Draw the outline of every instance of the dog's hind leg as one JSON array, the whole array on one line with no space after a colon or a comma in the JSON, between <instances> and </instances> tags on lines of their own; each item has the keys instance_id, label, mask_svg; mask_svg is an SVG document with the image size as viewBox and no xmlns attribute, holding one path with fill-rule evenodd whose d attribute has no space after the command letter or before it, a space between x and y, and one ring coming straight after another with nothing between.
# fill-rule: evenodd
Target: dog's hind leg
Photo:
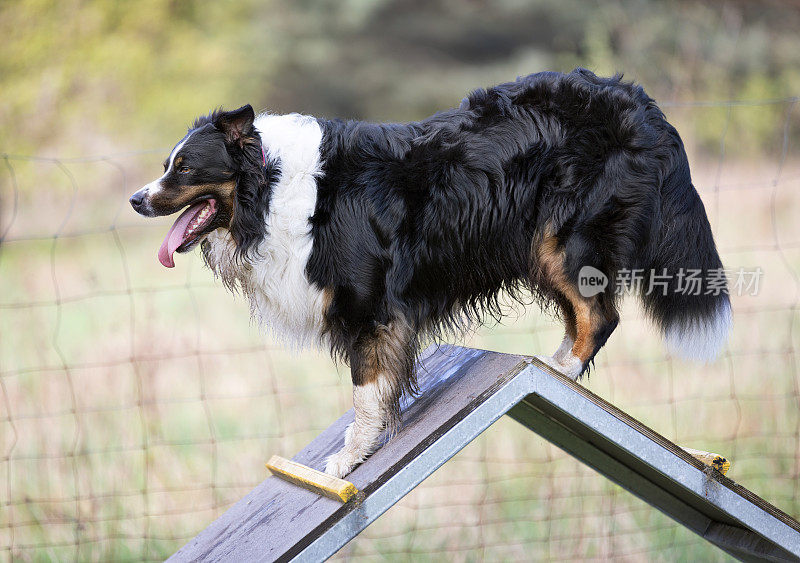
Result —
<instances>
[{"instance_id":1,"label":"dog's hind leg","mask_svg":"<svg viewBox=\"0 0 800 563\"><path fill-rule=\"evenodd\" d=\"M576 285L569 280L565 266L566 258L564 249L554 235L547 233L535 249L537 273L532 276L533 283L547 286L555 298L561 310L566 326L564 340L551 358L540 358L552 367L573 379L579 378L586 370L597 352L604 344L617 325L619 318L612 297L601 295L583 296Z\"/></svg>"},{"instance_id":2,"label":"dog's hind leg","mask_svg":"<svg viewBox=\"0 0 800 563\"><path fill-rule=\"evenodd\" d=\"M413 332L403 320L395 319L385 325L378 325L372 330L359 336L352 349L350 360L353 385L353 398L355 418L346 431L344 447L327 460L325 472L341 479L363 461L378 447L381 436L387 428L391 433L397 429L400 421L399 400L403 391L412 387L413 367Z\"/></svg>"},{"instance_id":3,"label":"dog's hind leg","mask_svg":"<svg viewBox=\"0 0 800 563\"><path fill-rule=\"evenodd\" d=\"M588 368L591 361L599 350L604 344L617 325L618 319L616 312L606 313L601 306L596 296L589 298L581 296L575 286L563 288L570 300L575 313L574 338L571 334L568 327L564 340L556 353L548 363L553 367L573 379L578 379Z\"/></svg>"}]
</instances>

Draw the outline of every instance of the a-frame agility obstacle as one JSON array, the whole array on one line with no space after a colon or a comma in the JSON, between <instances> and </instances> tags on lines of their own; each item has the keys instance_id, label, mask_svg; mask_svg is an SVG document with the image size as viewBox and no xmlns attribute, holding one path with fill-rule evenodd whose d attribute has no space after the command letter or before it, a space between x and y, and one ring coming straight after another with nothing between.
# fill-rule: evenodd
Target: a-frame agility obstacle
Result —
<instances>
[{"instance_id":1,"label":"a-frame agility obstacle","mask_svg":"<svg viewBox=\"0 0 800 563\"><path fill-rule=\"evenodd\" d=\"M532 358L452 346L431 347L418 362L419 396L403 403L403 423L401 431L347 477L360 492L346 504L325 497L278 478L269 477L171 557L171 561L225 560L230 561L323 560L337 551L499 418L506 414L736 558L747 561L800 561L800 525L797 521L563 375ZM296 462L321 470L326 458L342 447L345 427L354 419L352 409L323 432L294 458Z\"/></svg>"}]
</instances>

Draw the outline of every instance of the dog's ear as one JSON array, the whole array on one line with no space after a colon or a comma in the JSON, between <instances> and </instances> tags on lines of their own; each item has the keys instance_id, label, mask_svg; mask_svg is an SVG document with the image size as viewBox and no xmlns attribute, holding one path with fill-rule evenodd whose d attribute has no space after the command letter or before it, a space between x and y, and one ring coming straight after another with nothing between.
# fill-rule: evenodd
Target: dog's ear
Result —
<instances>
[{"instance_id":1,"label":"dog's ear","mask_svg":"<svg viewBox=\"0 0 800 563\"><path fill-rule=\"evenodd\" d=\"M252 135L255 116L254 111L251 105L247 104L236 110L218 113L215 117L214 126L225 134L225 139L228 144L242 144L243 139Z\"/></svg>"}]
</instances>

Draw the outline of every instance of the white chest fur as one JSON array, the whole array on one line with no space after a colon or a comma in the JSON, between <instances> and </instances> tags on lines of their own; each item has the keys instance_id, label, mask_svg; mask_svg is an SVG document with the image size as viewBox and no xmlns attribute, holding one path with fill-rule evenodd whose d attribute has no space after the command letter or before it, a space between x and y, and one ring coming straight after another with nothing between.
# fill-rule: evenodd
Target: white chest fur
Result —
<instances>
[{"instance_id":1,"label":"white chest fur","mask_svg":"<svg viewBox=\"0 0 800 563\"><path fill-rule=\"evenodd\" d=\"M236 280L250 301L252 313L262 326L293 347L320 343L325 301L323 292L308 280L305 271L312 249L310 218L314 213L317 197L316 176L320 174L320 145L323 132L314 118L295 114L278 116L265 114L258 117L255 122L268 156L280 163L279 180L274 184L268 212L265 218L268 234L258 247L258 257L253 258L250 263L235 263L233 256L233 243L227 230L221 229L208 236L211 246L209 256L211 266L223 279Z\"/></svg>"}]
</instances>

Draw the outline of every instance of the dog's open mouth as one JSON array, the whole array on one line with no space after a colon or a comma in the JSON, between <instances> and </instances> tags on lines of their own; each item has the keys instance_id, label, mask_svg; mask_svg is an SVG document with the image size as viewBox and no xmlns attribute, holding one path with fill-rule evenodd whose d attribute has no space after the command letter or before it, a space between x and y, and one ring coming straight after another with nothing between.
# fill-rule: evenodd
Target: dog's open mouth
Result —
<instances>
[{"instance_id":1,"label":"dog's open mouth","mask_svg":"<svg viewBox=\"0 0 800 563\"><path fill-rule=\"evenodd\" d=\"M216 201L212 199L205 199L189 206L177 219L167 234L159 250L158 255L159 260L163 266L170 268L174 267L173 255L176 251L180 252L188 249L197 239L204 229L213 219L216 214Z\"/></svg>"}]
</instances>

